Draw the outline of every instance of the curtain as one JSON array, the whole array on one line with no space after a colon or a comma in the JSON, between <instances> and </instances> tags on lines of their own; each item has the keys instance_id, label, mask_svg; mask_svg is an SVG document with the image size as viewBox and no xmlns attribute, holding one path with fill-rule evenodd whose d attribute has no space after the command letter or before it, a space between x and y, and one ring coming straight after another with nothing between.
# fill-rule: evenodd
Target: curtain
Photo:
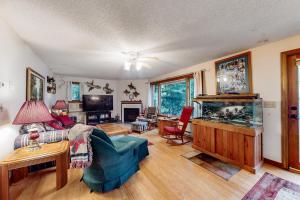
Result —
<instances>
[{"instance_id":1,"label":"curtain","mask_svg":"<svg viewBox=\"0 0 300 200\"><path fill-rule=\"evenodd\" d=\"M72 101L72 83L73 82L69 81L65 83L67 83L66 91L67 89L66 94L67 94L66 99L68 101Z\"/></svg>"},{"instance_id":2,"label":"curtain","mask_svg":"<svg viewBox=\"0 0 300 200\"><path fill-rule=\"evenodd\" d=\"M82 97L84 93L84 83L80 82L80 101L82 101Z\"/></svg>"},{"instance_id":3,"label":"curtain","mask_svg":"<svg viewBox=\"0 0 300 200\"><path fill-rule=\"evenodd\" d=\"M153 85L150 84L150 82L147 83L148 94L148 98L147 107L152 106L153 102Z\"/></svg>"},{"instance_id":4,"label":"curtain","mask_svg":"<svg viewBox=\"0 0 300 200\"><path fill-rule=\"evenodd\" d=\"M199 72L194 72L193 77L194 75L194 91L196 96L198 96L198 95L203 93L202 77L202 71L197 71Z\"/></svg>"}]
</instances>

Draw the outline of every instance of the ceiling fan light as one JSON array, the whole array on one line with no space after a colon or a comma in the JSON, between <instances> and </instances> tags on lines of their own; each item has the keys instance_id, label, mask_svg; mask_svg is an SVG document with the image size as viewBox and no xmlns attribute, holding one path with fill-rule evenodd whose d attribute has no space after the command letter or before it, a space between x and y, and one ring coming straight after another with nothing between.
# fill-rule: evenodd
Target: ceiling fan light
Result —
<instances>
[{"instance_id":1,"label":"ceiling fan light","mask_svg":"<svg viewBox=\"0 0 300 200\"><path fill-rule=\"evenodd\" d=\"M131 67L131 63L129 62L125 62L124 67L125 70L129 71Z\"/></svg>"},{"instance_id":2,"label":"ceiling fan light","mask_svg":"<svg viewBox=\"0 0 300 200\"><path fill-rule=\"evenodd\" d=\"M136 69L137 71L141 70L142 66L142 64L141 63L137 63L136 65Z\"/></svg>"}]
</instances>

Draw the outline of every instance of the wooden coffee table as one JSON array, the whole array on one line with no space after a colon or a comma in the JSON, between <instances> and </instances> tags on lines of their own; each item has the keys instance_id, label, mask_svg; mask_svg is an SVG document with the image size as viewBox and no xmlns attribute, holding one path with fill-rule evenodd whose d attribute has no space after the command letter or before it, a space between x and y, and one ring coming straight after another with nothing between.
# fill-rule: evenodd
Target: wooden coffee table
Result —
<instances>
[{"instance_id":1,"label":"wooden coffee table","mask_svg":"<svg viewBox=\"0 0 300 200\"><path fill-rule=\"evenodd\" d=\"M103 130L105 132L110 136L121 135L126 135L130 133L131 133L131 132L130 128L128 128L124 125L116 123L108 123L106 124L98 124L96 127Z\"/></svg>"},{"instance_id":2,"label":"wooden coffee table","mask_svg":"<svg viewBox=\"0 0 300 200\"><path fill-rule=\"evenodd\" d=\"M4 160L0 161L0 176L1 180L0 184L0 200L9 200L9 171L12 170L22 168L33 165L47 162L52 161L56 161L56 189L58 190L64 186L67 182L68 176L67 171L69 167L69 142L67 141L58 142L49 144L43 144L39 150L34 151L30 151L25 147L17 149L8 155Z\"/></svg>"}]
</instances>

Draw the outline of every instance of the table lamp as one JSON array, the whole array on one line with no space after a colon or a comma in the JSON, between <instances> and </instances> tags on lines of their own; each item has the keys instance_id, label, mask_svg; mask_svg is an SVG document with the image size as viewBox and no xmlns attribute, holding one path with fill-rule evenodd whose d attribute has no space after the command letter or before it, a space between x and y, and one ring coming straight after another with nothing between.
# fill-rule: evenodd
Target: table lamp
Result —
<instances>
[{"instance_id":1,"label":"table lamp","mask_svg":"<svg viewBox=\"0 0 300 200\"><path fill-rule=\"evenodd\" d=\"M59 116L62 112L62 110L64 110L68 109L68 107L67 103L63 100L57 100L55 104L52 108L52 109L61 111L58 113Z\"/></svg>"},{"instance_id":2,"label":"table lamp","mask_svg":"<svg viewBox=\"0 0 300 200\"><path fill-rule=\"evenodd\" d=\"M14 125L23 125L28 124L41 123L48 122L54 120L50 114L47 107L46 106L43 101L26 101L22 106L16 116L16 117L13 122ZM30 144L28 147L30 151L32 151L40 148L40 146L37 140L39 138L39 134L37 130L38 129L33 129L29 130L29 136Z\"/></svg>"}]
</instances>

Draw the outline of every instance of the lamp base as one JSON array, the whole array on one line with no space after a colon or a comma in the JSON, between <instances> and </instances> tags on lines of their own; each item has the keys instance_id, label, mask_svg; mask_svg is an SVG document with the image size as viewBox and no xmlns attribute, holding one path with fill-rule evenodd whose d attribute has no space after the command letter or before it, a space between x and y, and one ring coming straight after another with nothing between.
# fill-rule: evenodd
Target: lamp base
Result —
<instances>
[{"instance_id":1,"label":"lamp base","mask_svg":"<svg viewBox=\"0 0 300 200\"><path fill-rule=\"evenodd\" d=\"M29 136L29 142L30 142L28 147L28 151L33 151L37 150L41 148L37 140L39 137L39 135L38 130L34 129L30 131Z\"/></svg>"},{"instance_id":2,"label":"lamp base","mask_svg":"<svg viewBox=\"0 0 300 200\"><path fill-rule=\"evenodd\" d=\"M37 141L35 140L30 140L30 144L27 146L27 150L30 151L34 151L40 149L41 149L41 147Z\"/></svg>"}]
</instances>

